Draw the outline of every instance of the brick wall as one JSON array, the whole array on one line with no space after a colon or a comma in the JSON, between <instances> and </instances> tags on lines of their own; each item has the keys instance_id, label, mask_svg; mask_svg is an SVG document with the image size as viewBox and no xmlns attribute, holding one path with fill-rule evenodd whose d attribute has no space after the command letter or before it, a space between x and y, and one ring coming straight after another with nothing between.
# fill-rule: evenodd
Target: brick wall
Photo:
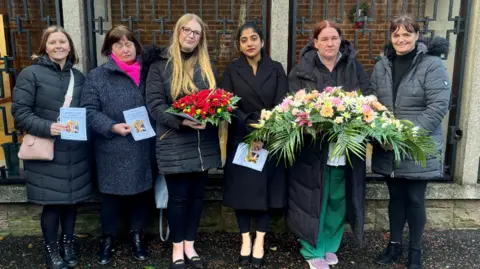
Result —
<instances>
[{"instance_id":1,"label":"brick wall","mask_svg":"<svg viewBox=\"0 0 480 269\"><path fill-rule=\"evenodd\" d=\"M372 31L372 57L378 56L383 50L386 32L388 31L387 8L387 0L376 0L374 10L374 22L368 23L367 29ZM328 18L338 18L342 17L341 10L341 2L344 1L344 20L340 24L344 34L344 38L354 44L355 27L355 23L350 21L349 16L351 10L356 4L356 0L336 0L328 2ZM368 33L358 33L358 45L357 49L359 53L358 58L365 68L372 68L374 64L374 60L370 58L369 54L370 42L370 37ZM305 23L304 29L307 31L309 30L313 32L316 23L325 18L325 1L313 1L312 16L312 22ZM305 17L306 19L310 18L309 12L310 8L310 0L298 0L298 11L297 18ZM297 60L300 51L310 40L310 33L306 32L305 35L297 34L296 50ZM418 17L418 8L419 2L412 0L406 0L406 12ZM394 16L402 13L402 9L403 1L392 1L390 9L390 14ZM302 26L301 22L297 22L297 29L300 30ZM423 7L426 1L422 0L421 3ZM423 18L424 12L424 7L421 12ZM366 1L370 6L372 1Z\"/></svg>"},{"instance_id":2,"label":"brick wall","mask_svg":"<svg viewBox=\"0 0 480 269\"><path fill-rule=\"evenodd\" d=\"M56 17L55 5L55 0L28 0L27 3L28 20L21 22L21 29L30 33L30 37L29 38L26 32L18 33L17 30L19 27L15 21L8 21L8 27L11 33L13 33L14 43L12 42L9 34L5 32L5 37L7 41L9 53L13 55L13 49L15 49L17 58L14 62L14 67L19 71L32 63L28 49L28 44L30 41L31 47L31 53L35 53L39 46L43 29L47 28L47 23L41 20L43 17L50 16L52 20ZM23 0L12 0L12 16L7 19L14 19L17 15L23 18L25 11ZM44 13L42 18L40 11L40 2L44 2ZM0 1L0 9L3 6L7 7L7 0ZM8 13L3 15L8 17Z\"/></svg>"},{"instance_id":3,"label":"brick wall","mask_svg":"<svg viewBox=\"0 0 480 269\"><path fill-rule=\"evenodd\" d=\"M217 8L214 1L203 1L202 7L203 11L202 18L208 26L207 37L209 52L220 74L225 67L233 58L232 54L237 56L238 52L234 48L232 40L238 27L245 22L245 18L251 20L256 19L261 26L262 16L262 1L241 0L234 1L234 5L233 22L226 22L225 27L226 33L223 33L224 25L221 21L223 19L232 19L231 10L232 9L231 0L219 0ZM139 6L139 21L133 23L133 29L140 31L140 40L143 45L154 43L154 35L153 31L158 31L161 29L160 22L155 22L152 14L152 10L156 11L155 18L163 17L168 18L168 1L156 1L155 7L152 6L151 0L141 0ZM184 6L184 0L172 0L171 10L172 20L165 23L165 30L173 31L176 21L185 13ZM121 6L120 1L112 1L111 8L112 19L113 25L120 24L124 24L128 26L129 21L122 21ZM128 19L129 16L136 17L137 9L135 0L126 0L123 6L124 11L123 18ZM187 12L200 15L200 6L198 0L188 0L186 6L188 7ZM158 45L165 46L169 44L171 32L162 34L158 33L156 43ZM246 17L247 1L250 1L250 8ZM218 43L216 41L216 31L220 31ZM216 10L218 7L218 12L219 22L216 18Z\"/></svg>"}]
</instances>

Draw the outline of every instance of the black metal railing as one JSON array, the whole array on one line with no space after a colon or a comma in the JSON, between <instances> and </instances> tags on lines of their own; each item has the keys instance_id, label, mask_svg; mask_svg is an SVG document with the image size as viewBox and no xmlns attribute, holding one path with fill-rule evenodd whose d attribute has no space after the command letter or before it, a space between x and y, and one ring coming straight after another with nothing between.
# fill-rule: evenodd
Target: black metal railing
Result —
<instances>
[{"instance_id":1,"label":"black metal railing","mask_svg":"<svg viewBox=\"0 0 480 269\"><path fill-rule=\"evenodd\" d=\"M229 63L235 56L235 47L234 36L237 28L241 22L254 22L261 26L268 41L268 0L248 1L222 0L208 1L199 0L197 4L187 4L187 0L183 0L183 4L173 4L171 0L129 0L121 0L116 3L110 3L106 0L103 3L99 1L87 0L86 4L88 27L89 49L89 69L94 68L98 65L97 36L103 35L110 29L111 25L122 23L126 25L137 34L139 39L144 45L151 44L162 46L168 45L171 36L177 19L185 13L195 13L205 21L208 26L208 35L210 55L214 62Z\"/></svg>"}]
</instances>

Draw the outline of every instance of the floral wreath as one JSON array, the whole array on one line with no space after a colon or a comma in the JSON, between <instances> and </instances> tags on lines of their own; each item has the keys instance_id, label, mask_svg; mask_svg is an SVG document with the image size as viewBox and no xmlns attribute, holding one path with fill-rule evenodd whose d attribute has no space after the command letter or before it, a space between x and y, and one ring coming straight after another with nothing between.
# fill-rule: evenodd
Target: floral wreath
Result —
<instances>
[{"instance_id":1,"label":"floral wreath","mask_svg":"<svg viewBox=\"0 0 480 269\"><path fill-rule=\"evenodd\" d=\"M371 11L370 6L365 2L361 2L358 8L358 9L361 13L361 17L368 16L369 16ZM350 11L348 15L349 20L354 23L356 22L357 16L357 5L354 5Z\"/></svg>"}]
</instances>

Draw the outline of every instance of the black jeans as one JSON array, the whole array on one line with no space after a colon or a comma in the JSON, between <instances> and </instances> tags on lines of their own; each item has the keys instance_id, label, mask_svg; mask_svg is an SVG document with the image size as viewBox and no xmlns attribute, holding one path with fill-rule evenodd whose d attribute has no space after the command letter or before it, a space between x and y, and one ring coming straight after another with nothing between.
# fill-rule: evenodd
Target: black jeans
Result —
<instances>
[{"instance_id":1,"label":"black jeans","mask_svg":"<svg viewBox=\"0 0 480 269\"><path fill-rule=\"evenodd\" d=\"M76 221L77 209L75 205L45 205L42 212L41 219L41 226L43 234L44 240L47 244L48 243L58 242L58 238L59 220L62 228L62 234L73 235Z\"/></svg>"},{"instance_id":2,"label":"black jeans","mask_svg":"<svg viewBox=\"0 0 480 269\"><path fill-rule=\"evenodd\" d=\"M179 243L183 241L194 241L197 234L203 207L203 201L205 185L208 177L208 172L200 172L198 173L190 173L165 175L168 192L167 217L171 233L170 236L173 243Z\"/></svg>"},{"instance_id":3,"label":"black jeans","mask_svg":"<svg viewBox=\"0 0 480 269\"><path fill-rule=\"evenodd\" d=\"M390 234L390 241L402 243L402 237L405 222L408 222L409 230L409 248L417 249L421 249L422 240L426 218L425 194L427 185L427 181L400 179L388 179L387 183L390 195L389 208Z\"/></svg>"},{"instance_id":4,"label":"black jeans","mask_svg":"<svg viewBox=\"0 0 480 269\"><path fill-rule=\"evenodd\" d=\"M270 221L270 212L268 211L243 210L235 210L238 225L241 233L246 233L250 232L251 217L255 218L256 226L256 230L260 232L266 232L268 228Z\"/></svg>"},{"instance_id":5,"label":"black jeans","mask_svg":"<svg viewBox=\"0 0 480 269\"><path fill-rule=\"evenodd\" d=\"M118 222L120 215L124 213L123 209L127 209L130 217L130 230L139 230L144 228L147 220L152 194L150 190L139 194L126 196L107 194L103 194L103 198L101 206L101 215L102 233L108 235L116 235L118 228Z\"/></svg>"}]
</instances>

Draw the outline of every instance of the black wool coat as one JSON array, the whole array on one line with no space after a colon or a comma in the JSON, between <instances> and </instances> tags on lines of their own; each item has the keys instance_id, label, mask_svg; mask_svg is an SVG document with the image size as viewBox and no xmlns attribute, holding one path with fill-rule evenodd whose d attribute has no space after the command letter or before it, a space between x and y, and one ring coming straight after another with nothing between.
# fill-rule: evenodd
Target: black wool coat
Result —
<instances>
[{"instance_id":1,"label":"black wool coat","mask_svg":"<svg viewBox=\"0 0 480 269\"><path fill-rule=\"evenodd\" d=\"M145 82L142 78L138 87L131 77L127 74L115 63L113 59L109 58L108 62L92 70L87 76L82 97L82 106L87 109L87 122L92 131L99 189L102 193L118 195L134 195L151 189L153 184L152 167L152 157L153 138L139 141L135 141L130 134L124 137L111 132L113 125L119 123L125 123L123 111L139 107L146 106L145 97Z\"/></svg>"},{"instance_id":2,"label":"black wool coat","mask_svg":"<svg viewBox=\"0 0 480 269\"><path fill-rule=\"evenodd\" d=\"M234 112L234 117L230 126L227 147L227 159L225 167L225 182L223 200L224 204L235 209L260 210L266 210L270 208L283 208L286 202L286 170L283 161L277 165L278 158L269 159L261 172L232 163L238 146L252 130L249 124L258 122L262 109L271 109L282 101L288 91L288 81L284 69L280 63L272 60L268 55L263 54L255 76L251 67L243 55L228 65L223 75L222 88L240 97L238 108Z\"/></svg>"}]
</instances>

